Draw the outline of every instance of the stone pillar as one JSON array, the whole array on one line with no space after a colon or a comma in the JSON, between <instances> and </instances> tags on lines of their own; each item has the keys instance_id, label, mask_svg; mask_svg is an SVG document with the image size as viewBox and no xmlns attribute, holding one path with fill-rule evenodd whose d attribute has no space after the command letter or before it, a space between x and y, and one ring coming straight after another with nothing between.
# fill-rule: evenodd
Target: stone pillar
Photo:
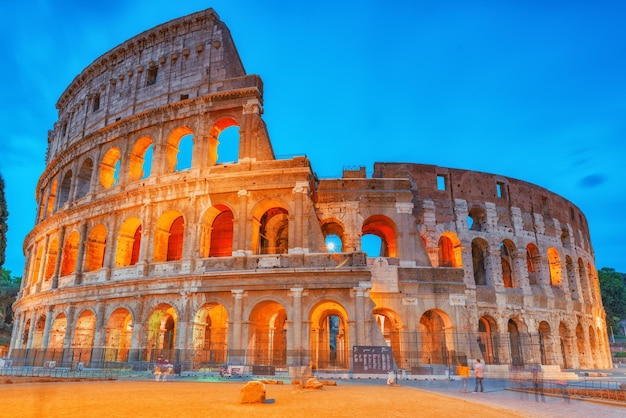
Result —
<instances>
[{"instance_id":1,"label":"stone pillar","mask_svg":"<svg viewBox=\"0 0 626 418\"><path fill-rule=\"evenodd\" d=\"M141 346L142 342L142 338L144 335L144 321L143 313L144 307L143 300L140 296L136 296L135 301L136 309L134 309L135 315L133 318L133 330L131 338L131 346L129 356L129 361L146 360L140 356L140 350L146 347Z\"/></svg>"},{"instance_id":2,"label":"stone pillar","mask_svg":"<svg viewBox=\"0 0 626 418\"><path fill-rule=\"evenodd\" d=\"M27 342L26 344L26 348L28 349L32 348L33 338L34 332L36 327L37 317L37 311L33 310L31 314L30 324Z\"/></svg>"},{"instance_id":3,"label":"stone pillar","mask_svg":"<svg viewBox=\"0 0 626 418\"><path fill-rule=\"evenodd\" d=\"M306 242L308 242L308 236L304 237L305 226L303 209L304 203L304 196L308 195L309 187L308 182L297 182L292 191L294 195L295 207L295 211L289 219L293 219L292 226L289 227L289 238L288 253L303 253L304 242L305 242L304 238L307 238Z\"/></svg>"},{"instance_id":4,"label":"stone pillar","mask_svg":"<svg viewBox=\"0 0 626 418\"><path fill-rule=\"evenodd\" d=\"M420 244L422 243L421 239L417 242L413 224L413 218L412 214L414 206L412 202L396 202L396 210L399 217L399 222L396 240L397 257L400 258L400 267L414 267L418 264L415 262L419 259L421 265L429 261L427 253Z\"/></svg>"},{"instance_id":5,"label":"stone pillar","mask_svg":"<svg viewBox=\"0 0 626 418\"><path fill-rule=\"evenodd\" d=\"M38 272L37 285L36 291L39 292L41 289L42 283L44 279L48 258L49 236L50 235L46 235L44 241L44 245L42 253L42 259L40 263L40 268Z\"/></svg>"},{"instance_id":6,"label":"stone pillar","mask_svg":"<svg viewBox=\"0 0 626 418\"><path fill-rule=\"evenodd\" d=\"M232 349L241 354L244 348L242 345L242 332L243 310L243 301L244 291L243 289L230 290L234 298L234 307L232 325ZM236 364L240 364L243 359L243 355L239 356L233 356L233 362Z\"/></svg>"},{"instance_id":7,"label":"stone pillar","mask_svg":"<svg viewBox=\"0 0 626 418\"><path fill-rule=\"evenodd\" d=\"M189 336L187 331L191 330L193 334L193 328L191 318L191 300L189 292L181 292L179 320L177 326L176 346L175 348L179 350L184 350L190 347L188 343Z\"/></svg>"},{"instance_id":8,"label":"stone pillar","mask_svg":"<svg viewBox=\"0 0 626 418\"><path fill-rule=\"evenodd\" d=\"M138 273L147 277L149 270L149 256L153 243L153 238L154 234L152 232L153 227L152 216L152 207L150 204L146 204L142 207L140 216L142 221L141 243L140 246L137 268Z\"/></svg>"},{"instance_id":9,"label":"stone pillar","mask_svg":"<svg viewBox=\"0 0 626 418\"><path fill-rule=\"evenodd\" d=\"M58 250L54 273L52 280L52 289L58 288L58 280L60 272L62 257L63 259L63 254L64 242L65 238L66 226L62 225L60 229L59 236L58 246Z\"/></svg>"},{"instance_id":10,"label":"stone pillar","mask_svg":"<svg viewBox=\"0 0 626 418\"><path fill-rule=\"evenodd\" d=\"M246 190L239 190L238 194L239 198L239 205L237 218L237 222L235 226L237 233L233 241L233 256L246 256L246 250L250 250L250 244L247 240L248 219L247 204L249 192Z\"/></svg>"},{"instance_id":11,"label":"stone pillar","mask_svg":"<svg viewBox=\"0 0 626 418\"><path fill-rule=\"evenodd\" d=\"M46 317L44 329L42 338L41 347L41 348L45 349L48 348L49 342L50 333L50 329L52 324L53 317L54 305L49 305L47 308L46 313Z\"/></svg>"},{"instance_id":12,"label":"stone pillar","mask_svg":"<svg viewBox=\"0 0 626 418\"><path fill-rule=\"evenodd\" d=\"M82 283L82 276L84 268L84 260L86 244L87 236L87 230L88 226L87 223L83 223L80 228L80 238L77 257L76 265L76 269L75 280L74 285L78 285Z\"/></svg>"},{"instance_id":13,"label":"stone pillar","mask_svg":"<svg viewBox=\"0 0 626 418\"><path fill-rule=\"evenodd\" d=\"M364 310L364 297L366 289L359 287L355 287L357 288L353 288L354 293L355 311L355 338L356 344L352 345L365 345L364 315L363 308Z\"/></svg>"},{"instance_id":14,"label":"stone pillar","mask_svg":"<svg viewBox=\"0 0 626 418\"><path fill-rule=\"evenodd\" d=\"M290 293L293 299L293 337L294 335L293 344L293 348L298 350L302 348L302 299L304 288L290 288Z\"/></svg>"}]
</instances>

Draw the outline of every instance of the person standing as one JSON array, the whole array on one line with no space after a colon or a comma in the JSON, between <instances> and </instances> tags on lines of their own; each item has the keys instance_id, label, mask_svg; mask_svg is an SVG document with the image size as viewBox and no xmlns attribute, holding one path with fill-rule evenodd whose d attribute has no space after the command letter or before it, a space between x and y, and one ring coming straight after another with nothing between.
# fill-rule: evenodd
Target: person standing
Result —
<instances>
[{"instance_id":1,"label":"person standing","mask_svg":"<svg viewBox=\"0 0 626 418\"><path fill-rule=\"evenodd\" d=\"M457 367L458 375L460 376L462 383L462 390L460 390L464 393L467 393L468 382L470 374L469 369L469 368L466 364L462 364Z\"/></svg>"},{"instance_id":2,"label":"person standing","mask_svg":"<svg viewBox=\"0 0 626 418\"><path fill-rule=\"evenodd\" d=\"M476 359L476 363L474 367L475 375L475 384L474 393L478 392L479 385L481 394L484 390L483 385L484 369L484 365L482 364L480 359Z\"/></svg>"}]
</instances>

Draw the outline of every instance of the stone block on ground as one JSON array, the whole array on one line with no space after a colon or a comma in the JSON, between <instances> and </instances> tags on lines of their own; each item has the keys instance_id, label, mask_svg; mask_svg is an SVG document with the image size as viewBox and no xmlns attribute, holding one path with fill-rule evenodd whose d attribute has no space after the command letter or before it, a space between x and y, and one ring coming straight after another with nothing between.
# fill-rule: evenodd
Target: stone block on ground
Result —
<instances>
[{"instance_id":1,"label":"stone block on ground","mask_svg":"<svg viewBox=\"0 0 626 418\"><path fill-rule=\"evenodd\" d=\"M240 391L241 399L241 404L254 403L264 403L266 399L266 395L265 386L262 382L256 381L252 381L244 385Z\"/></svg>"},{"instance_id":2,"label":"stone block on ground","mask_svg":"<svg viewBox=\"0 0 626 418\"><path fill-rule=\"evenodd\" d=\"M307 378L303 379L302 383L302 387L305 389L322 389L323 385L317 378L313 377L311 378Z\"/></svg>"}]
</instances>

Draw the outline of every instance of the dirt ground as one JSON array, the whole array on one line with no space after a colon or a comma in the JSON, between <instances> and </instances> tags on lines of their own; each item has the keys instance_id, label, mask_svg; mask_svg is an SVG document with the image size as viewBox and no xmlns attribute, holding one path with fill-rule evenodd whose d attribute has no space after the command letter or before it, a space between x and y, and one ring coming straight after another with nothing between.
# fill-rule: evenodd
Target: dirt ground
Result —
<instances>
[{"instance_id":1,"label":"dirt ground","mask_svg":"<svg viewBox=\"0 0 626 418\"><path fill-rule=\"evenodd\" d=\"M101 381L50 383L12 383L0 384L0 417L219 417L241 416L250 417L412 417L467 417L496 418L521 416L512 412L458 399L436 394L409 387L372 384L343 384L339 381L337 386L326 386L319 390L303 390L299 386L266 384L266 404L240 404L240 390L246 384L240 381L229 382L151 381Z\"/></svg>"}]
</instances>

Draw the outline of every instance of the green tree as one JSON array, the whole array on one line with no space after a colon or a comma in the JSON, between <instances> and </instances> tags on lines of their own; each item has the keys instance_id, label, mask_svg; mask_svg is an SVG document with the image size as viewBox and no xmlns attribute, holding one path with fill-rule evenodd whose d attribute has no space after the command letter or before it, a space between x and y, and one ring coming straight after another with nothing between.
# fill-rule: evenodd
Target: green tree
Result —
<instances>
[{"instance_id":1,"label":"green tree","mask_svg":"<svg viewBox=\"0 0 626 418\"><path fill-rule=\"evenodd\" d=\"M0 173L0 268L4 265L5 259L5 253L7 241L6 236L8 229L7 219L9 214L4 192L4 181L2 176Z\"/></svg>"},{"instance_id":2,"label":"green tree","mask_svg":"<svg viewBox=\"0 0 626 418\"><path fill-rule=\"evenodd\" d=\"M626 318L626 286L624 282L625 275L617 272L613 269L604 267L598 272L599 278L602 301L606 312L608 324L615 330L617 322Z\"/></svg>"}]
</instances>

